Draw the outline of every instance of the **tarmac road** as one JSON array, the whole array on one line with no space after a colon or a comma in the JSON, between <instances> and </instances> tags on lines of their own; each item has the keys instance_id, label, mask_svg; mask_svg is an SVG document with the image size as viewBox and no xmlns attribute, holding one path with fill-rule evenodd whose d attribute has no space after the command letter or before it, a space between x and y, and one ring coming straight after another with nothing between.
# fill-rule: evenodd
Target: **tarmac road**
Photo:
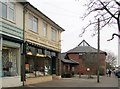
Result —
<instances>
[{"instance_id":1,"label":"tarmac road","mask_svg":"<svg viewBox=\"0 0 120 89\"><path fill-rule=\"evenodd\" d=\"M120 85L120 79L119 79L113 75L114 76L109 77L103 76L104 77L100 77L100 83L97 83L96 81L96 77L95 77L92 79L88 79L84 77L80 78L64 78L59 80L55 80L47 82L35 84L29 85L23 87L19 87L3 88L4 89L119 89L118 85L119 87Z\"/></svg>"}]
</instances>

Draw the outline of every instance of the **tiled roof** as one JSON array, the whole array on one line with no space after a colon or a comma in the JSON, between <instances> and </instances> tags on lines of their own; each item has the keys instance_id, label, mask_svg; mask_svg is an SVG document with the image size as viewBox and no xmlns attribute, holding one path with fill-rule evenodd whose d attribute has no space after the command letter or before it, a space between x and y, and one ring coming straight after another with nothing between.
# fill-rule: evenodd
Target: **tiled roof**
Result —
<instances>
[{"instance_id":1,"label":"tiled roof","mask_svg":"<svg viewBox=\"0 0 120 89\"><path fill-rule=\"evenodd\" d=\"M84 40L78 45L78 46L66 52L69 53L81 53L88 52L97 53L98 50L92 47ZM100 53L105 53L106 55L106 52L100 50Z\"/></svg>"},{"instance_id":2,"label":"tiled roof","mask_svg":"<svg viewBox=\"0 0 120 89\"><path fill-rule=\"evenodd\" d=\"M79 64L79 62L74 61L76 60L70 59L61 59L62 62L69 64Z\"/></svg>"},{"instance_id":3,"label":"tiled roof","mask_svg":"<svg viewBox=\"0 0 120 89\"><path fill-rule=\"evenodd\" d=\"M70 64L78 64L80 63L72 59L68 59L70 58L66 57L66 53L61 53L61 60L63 63ZM66 58L67 58L67 59L66 60Z\"/></svg>"}]
</instances>

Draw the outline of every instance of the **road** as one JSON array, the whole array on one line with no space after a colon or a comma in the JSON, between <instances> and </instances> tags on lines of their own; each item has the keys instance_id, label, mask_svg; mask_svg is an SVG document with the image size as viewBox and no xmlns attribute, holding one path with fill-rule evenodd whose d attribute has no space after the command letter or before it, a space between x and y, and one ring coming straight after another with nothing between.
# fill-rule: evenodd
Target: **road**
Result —
<instances>
[{"instance_id":1,"label":"road","mask_svg":"<svg viewBox=\"0 0 120 89\"><path fill-rule=\"evenodd\" d=\"M72 78L64 78L59 80L55 80L47 82L35 84L27 85L23 87L18 87L12 88L14 87L10 88L2 88L5 89L51 89L49 88L54 89L119 89L118 87L120 83L119 81L118 83L118 78L113 75L110 77L104 76L100 77L100 83L97 83L97 79L96 76L90 79L89 79L86 77L85 76L81 78L76 77ZM120 79L119 80L120 82Z\"/></svg>"}]
</instances>

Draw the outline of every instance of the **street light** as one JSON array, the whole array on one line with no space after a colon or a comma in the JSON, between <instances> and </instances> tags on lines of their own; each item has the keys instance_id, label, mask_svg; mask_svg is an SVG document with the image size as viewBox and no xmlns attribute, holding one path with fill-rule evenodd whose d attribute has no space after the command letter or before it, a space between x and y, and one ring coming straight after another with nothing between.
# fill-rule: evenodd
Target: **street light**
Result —
<instances>
[{"instance_id":1,"label":"street light","mask_svg":"<svg viewBox=\"0 0 120 89\"><path fill-rule=\"evenodd\" d=\"M90 78L90 74L89 71L90 73L90 68L87 68L88 76L88 78Z\"/></svg>"}]
</instances>

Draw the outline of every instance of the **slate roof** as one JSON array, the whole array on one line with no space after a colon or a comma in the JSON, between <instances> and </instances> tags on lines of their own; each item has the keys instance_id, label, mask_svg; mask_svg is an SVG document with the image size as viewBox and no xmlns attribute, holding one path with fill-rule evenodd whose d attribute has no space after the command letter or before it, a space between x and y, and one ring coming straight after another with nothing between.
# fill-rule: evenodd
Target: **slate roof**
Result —
<instances>
[{"instance_id":1,"label":"slate roof","mask_svg":"<svg viewBox=\"0 0 120 89\"><path fill-rule=\"evenodd\" d=\"M98 50L92 47L84 40L78 45L78 46L66 52L69 53L83 53L88 52L97 53ZM106 52L100 50L100 53L105 53L106 55Z\"/></svg>"},{"instance_id":2,"label":"slate roof","mask_svg":"<svg viewBox=\"0 0 120 89\"><path fill-rule=\"evenodd\" d=\"M72 59L61 59L62 62L68 64L79 64L79 62L77 62Z\"/></svg>"}]
</instances>

